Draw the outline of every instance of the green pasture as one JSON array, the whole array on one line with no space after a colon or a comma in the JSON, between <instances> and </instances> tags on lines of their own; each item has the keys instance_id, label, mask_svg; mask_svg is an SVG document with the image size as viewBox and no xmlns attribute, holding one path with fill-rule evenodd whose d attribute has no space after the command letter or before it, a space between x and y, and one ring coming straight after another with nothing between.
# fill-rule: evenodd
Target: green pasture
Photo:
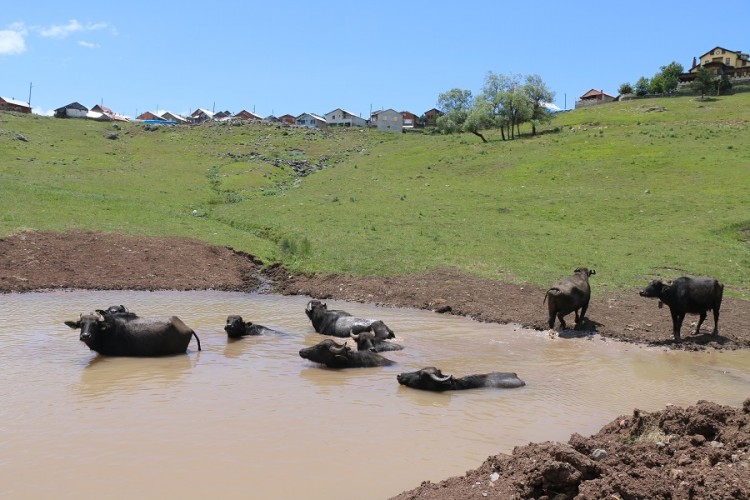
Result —
<instances>
[{"instance_id":1,"label":"green pasture","mask_svg":"<svg viewBox=\"0 0 750 500\"><path fill-rule=\"evenodd\" d=\"M1 113L0 118L0 236L27 229L50 230L88 229L139 235L188 236L255 254L267 263L281 262L294 271L386 275L418 272L448 266L494 279L545 286L579 266L595 267L597 287L613 290L642 286L651 278L707 274L724 281L733 295L748 296L750 287L750 92L703 101L693 97L635 100L561 113L534 138L522 128L523 138L507 142L491 131L487 145L473 135L400 134L354 129L312 131L257 124L206 124L196 127L165 127L152 130L140 124L123 124L118 131L109 123Z\"/></svg>"}]
</instances>

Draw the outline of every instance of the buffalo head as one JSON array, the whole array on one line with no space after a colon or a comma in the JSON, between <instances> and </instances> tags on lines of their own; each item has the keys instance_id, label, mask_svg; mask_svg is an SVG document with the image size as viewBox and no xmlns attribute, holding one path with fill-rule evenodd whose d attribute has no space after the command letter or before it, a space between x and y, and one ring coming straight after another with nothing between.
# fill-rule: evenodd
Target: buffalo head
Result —
<instances>
[{"instance_id":1,"label":"buffalo head","mask_svg":"<svg viewBox=\"0 0 750 500\"><path fill-rule=\"evenodd\" d=\"M427 367L417 371L398 374L397 379L400 384L408 387L425 390L440 391L451 389L455 378L451 375L444 375L441 370L435 367Z\"/></svg>"},{"instance_id":2,"label":"buffalo head","mask_svg":"<svg viewBox=\"0 0 750 500\"><path fill-rule=\"evenodd\" d=\"M329 365L343 364L348 362L351 349L348 345L344 344L340 345L330 339L326 339L311 347L304 348L299 351L299 355L303 358L311 361L317 363Z\"/></svg>"},{"instance_id":3,"label":"buffalo head","mask_svg":"<svg viewBox=\"0 0 750 500\"><path fill-rule=\"evenodd\" d=\"M239 337L243 336L246 331L246 326L251 325L253 322L245 322L241 316L237 315L228 315L225 323L224 329L228 336L232 338Z\"/></svg>"},{"instance_id":4,"label":"buffalo head","mask_svg":"<svg viewBox=\"0 0 750 500\"><path fill-rule=\"evenodd\" d=\"M81 314L79 321L66 321L63 323L73 329L80 329L81 331L79 338L80 340L90 347L95 344L98 336L104 332L110 327L110 323L102 313L105 311L97 310L96 313L86 314L88 315Z\"/></svg>"}]
</instances>

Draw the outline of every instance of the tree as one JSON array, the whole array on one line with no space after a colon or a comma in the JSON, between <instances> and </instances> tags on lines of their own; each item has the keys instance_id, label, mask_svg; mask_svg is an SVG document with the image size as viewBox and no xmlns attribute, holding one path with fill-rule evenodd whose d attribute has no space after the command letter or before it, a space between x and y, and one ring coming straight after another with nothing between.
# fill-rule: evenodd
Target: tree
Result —
<instances>
[{"instance_id":1,"label":"tree","mask_svg":"<svg viewBox=\"0 0 750 500\"><path fill-rule=\"evenodd\" d=\"M633 86L632 88L631 84L626 82L621 85L618 90L619 94L630 94L634 93Z\"/></svg>"},{"instance_id":2,"label":"tree","mask_svg":"<svg viewBox=\"0 0 750 500\"><path fill-rule=\"evenodd\" d=\"M471 91L455 88L443 93L438 96L438 107L444 110L445 113L437 119L436 124L439 130L444 133L454 133L462 130L470 110L474 102Z\"/></svg>"},{"instance_id":3,"label":"tree","mask_svg":"<svg viewBox=\"0 0 750 500\"><path fill-rule=\"evenodd\" d=\"M716 87L716 75L704 67L700 67L697 72L696 76L691 85L691 88L696 92L701 94L701 99L704 99L706 94L713 91Z\"/></svg>"},{"instance_id":4,"label":"tree","mask_svg":"<svg viewBox=\"0 0 750 500\"><path fill-rule=\"evenodd\" d=\"M492 128L495 123L491 112L491 108L489 104L485 102L477 102L470 110L463 125L462 130L473 134L481 138L484 143L488 142L481 131Z\"/></svg>"},{"instance_id":5,"label":"tree","mask_svg":"<svg viewBox=\"0 0 750 500\"><path fill-rule=\"evenodd\" d=\"M667 65L660 67L660 72L658 74L661 78L662 93L671 94L676 90L679 83L679 75L683 73L684 69L682 65L674 61Z\"/></svg>"},{"instance_id":6,"label":"tree","mask_svg":"<svg viewBox=\"0 0 750 500\"><path fill-rule=\"evenodd\" d=\"M531 107L531 115L530 119L532 127L532 135L536 135L536 125L549 122L553 117L543 105L554 101L554 92L550 91L539 75L530 75L525 78L525 83L523 90L529 100Z\"/></svg>"},{"instance_id":7,"label":"tree","mask_svg":"<svg viewBox=\"0 0 750 500\"><path fill-rule=\"evenodd\" d=\"M648 94L650 85L649 79L644 77L640 77L636 82L635 87L635 91L636 95L640 96L644 96Z\"/></svg>"}]
</instances>

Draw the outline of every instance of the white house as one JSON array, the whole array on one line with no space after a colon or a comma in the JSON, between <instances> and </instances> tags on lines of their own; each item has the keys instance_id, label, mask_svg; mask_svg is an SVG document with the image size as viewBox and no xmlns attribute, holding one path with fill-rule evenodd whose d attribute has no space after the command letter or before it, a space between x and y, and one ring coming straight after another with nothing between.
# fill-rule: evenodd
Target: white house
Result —
<instances>
[{"instance_id":1,"label":"white house","mask_svg":"<svg viewBox=\"0 0 750 500\"><path fill-rule=\"evenodd\" d=\"M354 126L359 127L363 127L367 126L367 121L364 119L340 108L338 108L325 114L326 121L329 126L344 126L349 127Z\"/></svg>"},{"instance_id":2,"label":"white house","mask_svg":"<svg viewBox=\"0 0 750 500\"><path fill-rule=\"evenodd\" d=\"M403 115L399 112L392 109L385 110L382 110L372 114L371 125L382 131L402 132L404 124Z\"/></svg>"},{"instance_id":3,"label":"white house","mask_svg":"<svg viewBox=\"0 0 750 500\"><path fill-rule=\"evenodd\" d=\"M86 118L89 110L84 106L77 102L73 102L65 106L56 109L53 116L60 118Z\"/></svg>"},{"instance_id":4,"label":"white house","mask_svg":"<svg viewBox=\"0 0 750 500\"><path fill-rule=\"evenodd\" d=\"M311 113L304 113L296 117L296 125L311 128L327 128L327 123L326 119L318 115Z\"/></svg>"}]
</instances>

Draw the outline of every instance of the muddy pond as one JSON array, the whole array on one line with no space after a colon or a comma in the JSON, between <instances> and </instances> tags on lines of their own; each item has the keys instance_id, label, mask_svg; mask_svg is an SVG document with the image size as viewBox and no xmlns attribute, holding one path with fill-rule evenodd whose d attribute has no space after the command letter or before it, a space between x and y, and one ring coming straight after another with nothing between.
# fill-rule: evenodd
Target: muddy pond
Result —
<instances>
[{"instance_id":1,"label":"muddy pond","mask_svg":"<svg viewBox=\"0 0 750 500\"><path fill-rule=\"evenodd\" d=\"M568 439L572 433L591 434L618 415L662 409L668 404L690 405L701 399L740 407L750 382L750 355L745 352L673 352L607 341L597 337L561 338L511 325L488 324L431 312L328 300L329 308L345 309L358 316L383 319L395 332L404 351L383 353L398 364L381 368L334 370L322 368L299 357L298 350L327 338L315 333L303 310L309 298L220 292L104 292L70 291L0 295L0 497L7 498L320 498L383 499L419 485L422 480L440 480L478 466L487 456L531 442ZM122 303L142 316L177 315L199 334L203 351L192 341L186 355L150 359L104 357L91 352L64 323L92 310ZM433 365L456 375L495 371L515 371L528 385L510 390L489 389L446 393L421 392L398 385L396 374ZM290 334L284 337L257 337L228 342L222 326L230 313Z\"/></svg>"}]
</instances>

